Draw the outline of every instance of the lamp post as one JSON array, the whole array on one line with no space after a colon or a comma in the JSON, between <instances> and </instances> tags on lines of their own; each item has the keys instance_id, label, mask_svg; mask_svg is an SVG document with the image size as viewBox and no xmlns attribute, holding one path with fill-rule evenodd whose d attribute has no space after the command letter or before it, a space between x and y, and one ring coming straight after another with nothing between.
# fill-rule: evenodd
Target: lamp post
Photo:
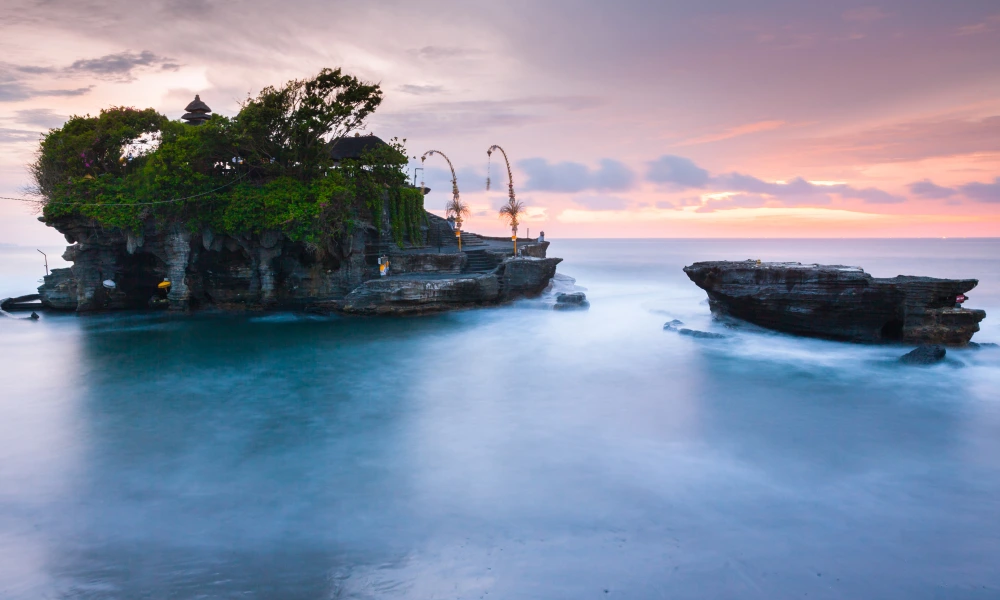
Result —
<instances>
[{"instance_id":1,"label":"lamp post","mask_svg":"<svg viewBox=\"0 0 1000 600\"><path fill-rule=\"evenodd\" d=\"M421 155L421 163L423 164L427 157L436 154L442 156L448 164L452 177L452 189L453 197L446 209L446 215L454 215L455 219L455 234L457 239L459 252L461 252L461 228L463 215L467 216L469 213L468 207L463 204L460 200L459 191L457 184L457 177L451 161L444 153L436 150L430 150ZM423 174L423 170L421 170L421 188L424 189Z\"/></svg>"}]
</instances>

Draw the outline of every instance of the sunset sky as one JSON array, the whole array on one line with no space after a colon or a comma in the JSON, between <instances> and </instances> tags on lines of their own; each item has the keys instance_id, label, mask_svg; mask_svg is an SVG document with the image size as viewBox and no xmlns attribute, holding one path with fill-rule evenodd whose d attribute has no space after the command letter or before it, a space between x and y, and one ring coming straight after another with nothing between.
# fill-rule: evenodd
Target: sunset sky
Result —
<instances>
[{"instance_id":1,"label":"sunset sky","mask_svg":"<svg viewBox=\"0 0 1000 600\"><path fill-rule=\"evenodd\" d=\"M67 115L92 113L111 105L150 106L176 119L196 93L219 114L234 115L241 99L267 85L308 76L329 65L381 84L387 97L367 129L382 138L403 137L412 156L433 148L447 153L456 165L461 193L476 213L465 228L494 236L505 232L495 210L505 199L506 176L498 160L492 162L493 191L485 192L488 146L500 143L513 162L515 191L531 210L521 232L545 230L549 237L845 237L1000 236L1000 3L995 0L897 0L871 4L840 1L726 0L691 2L594 1L420 2L361 1L215 2L197 0L146 2L5 0L0 40L0 196L21 195L39 132L61 125ZM60 243L60 238L23 205L0 200L0 243ZM440 156L427 160L428 210L442 209L450 189Z\"/></svg>"}]
</instances>

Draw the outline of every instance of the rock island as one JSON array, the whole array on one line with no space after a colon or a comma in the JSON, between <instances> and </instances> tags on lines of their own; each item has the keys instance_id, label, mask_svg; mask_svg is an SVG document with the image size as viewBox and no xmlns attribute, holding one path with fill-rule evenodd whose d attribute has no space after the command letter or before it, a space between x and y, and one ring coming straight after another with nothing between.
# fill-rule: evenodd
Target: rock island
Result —
<instances>
[{"instance_id":1,"label":"rock island","mask_svg":"<svg viewBox=\"0 0 1000 600\"><path fill-rule=\"evenodd\" d=\"M209 307L225 309L294 309L369 314L407 314L495 304L542 293L561 259L545 257L549 242L538 239L491 238L461 231L462 204L453 178L455 218L446 220L423 209L427 188L409 182L405 139L386 141L358 131L382 100L382 89L336 70L324 69L316 77L267 88L244 102L234 118L217 115L197 96L178 122L147 108L112 107L95 116L75 116L42 138L36 162L30 166L42 206L41 221L61 232L71 244L64 255L73 267L53 270L38 290L43 307L81 312L154 307L181 311ZM521 204L515 202L511 183L514 234Z\"/></svg>"},{"instance_id":2,"label":"rock island","mask_svg":"<svg viewBox=\"0 0 1000 600\"><path fill-rule=\"evenodd\" d=\"M695 263L683 269L694 283L707 292L710 307L714 315L733 317L771 329L801 335L856 342L892 342L965 346L979 329L979 322L985 318L985 311L962 308L966 293L979 283L974 279L958 280L908 276L889 278L874 278L860 267L752 261L715 261Z\"/></svg>"}]
</instances>

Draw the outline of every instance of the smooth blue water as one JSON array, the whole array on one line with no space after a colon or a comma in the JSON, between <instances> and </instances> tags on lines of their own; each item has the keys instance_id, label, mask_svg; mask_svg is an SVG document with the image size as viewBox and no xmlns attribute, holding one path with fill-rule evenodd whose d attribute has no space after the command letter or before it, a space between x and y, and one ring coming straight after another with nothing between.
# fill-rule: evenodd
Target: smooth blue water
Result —
<instances>
[{"instance_id":1,"label":"smooth blue water","mask_svg":"<svg viewBox=\"0 0 1000 600\"><path fill-rule=\"evenodd\" d=\"M1000 342L1000 240L694 240L555 241L549 251L566 259L559 271L575 277L593 303L589 312L559 313L529 301L510 307L407 319L320 318L285 314L171 316L138 314L78 317L48 314L38 323L0 318L0 598L822 598L991 599L1000 597L1000 349L949 351L947 362L928 368L904 368L894 361L906 348L841 344L749 330L733 332L712 323L702 294L679 269L694 260L759 258L860 264L877 276L912 274L980 278L968 304L989 312L977 340ZM3 262L4 285L21 294L37 277L24 256ZM732 332L731 339L699 341L660 329L672 317L696 328Z\"/></svg>"}]
</instances>

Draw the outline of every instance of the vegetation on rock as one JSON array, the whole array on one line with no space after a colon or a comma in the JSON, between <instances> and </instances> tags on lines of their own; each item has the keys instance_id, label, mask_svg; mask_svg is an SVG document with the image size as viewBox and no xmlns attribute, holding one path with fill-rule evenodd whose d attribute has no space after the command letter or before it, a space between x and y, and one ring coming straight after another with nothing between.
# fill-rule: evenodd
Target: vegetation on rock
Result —
<instances>
[{"instance_id":1,"label":"vegetation on rock","mask_svg":"<svg viewBox=\"0 0 1000 600\"><path fill-rule=\"evenodd\" d=\"M95 116L75 116L43 137L35 162L30 166L46 220L81 215L105 226L138 233L146 223L182 222L194 232L206 227L231 235L280 230L291 239L315 243L338 239L364 224L388 230L397 244L416 239L425 218L422 192L407 185L405 149L399 139L363 154L359 159L335 163L330 156L328 140L356 131L383 100L380 88L337 70L325 69L312 79L290 81L280 87L268 87L246 100L234 118L215 115L198 127L171 120L151 109L112 107Z\"/></svg>"}]
</instances>

